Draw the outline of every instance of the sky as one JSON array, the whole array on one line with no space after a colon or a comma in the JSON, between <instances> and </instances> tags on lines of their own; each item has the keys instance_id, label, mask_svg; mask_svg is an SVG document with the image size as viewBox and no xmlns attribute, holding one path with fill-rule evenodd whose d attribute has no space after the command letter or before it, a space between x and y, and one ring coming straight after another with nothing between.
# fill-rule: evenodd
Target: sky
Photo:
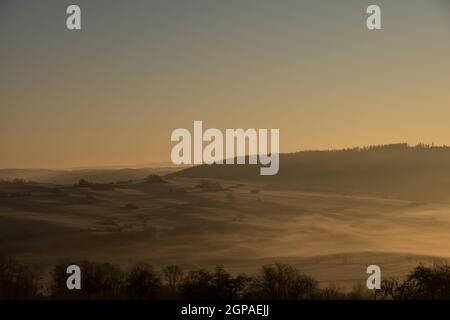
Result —
<instances>
[{"instance_id":1,"label":"sky","mask_svg":"<svg viewBox=\"0 0 450 320\"><path fill-rule=\"evenodd\" d=\"M280 152L316 149L329 149L400 142L450 144L450 5L448 0L226 0L201 0L121 1L117 0L53 1L0 0L0 168L65 168L120 165L127 166L170 161L171 144L170 135L175 128L193 129L193 120L202 120L206 128L280 128ZM66 30L66 6L77 3L82 9L82 31ZM366 27L366 7L371 4L380 5L382 12L382 31L369 31Z\"/></svg>"}]
</instances>

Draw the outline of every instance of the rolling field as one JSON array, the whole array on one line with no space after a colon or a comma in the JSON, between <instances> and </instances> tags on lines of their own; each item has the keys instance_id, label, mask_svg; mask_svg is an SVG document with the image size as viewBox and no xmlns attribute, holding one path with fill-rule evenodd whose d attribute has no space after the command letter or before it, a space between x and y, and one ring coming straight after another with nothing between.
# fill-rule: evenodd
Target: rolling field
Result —
<instances>
[{"instance_id":1,"label":"rolling field","mask_svg":"<svg viewBox=\"0 0 450 320\"><path fill-rule=\"evenodd\" d=\"M48 266L62 259L104 261L118 263L125 266L142 260L159 267L170 264L178 264L185 268L211 268L220 263L234 273L244 272L252 274L258 271L262 265L277 262L291 263L324 283L347 288L359 281L365 281L367 264L378 264L382 269L383 277L401 276L421 262L426 264L444 261L450 250L450 205L377 198L267 189L263 185L221 180L208 181L194 178L171 177L162 182L148 182L141 180L126 183L80 186L37 183L21 183L1 182L0 187L0 253Z\"/></svg>"}]
</instances>

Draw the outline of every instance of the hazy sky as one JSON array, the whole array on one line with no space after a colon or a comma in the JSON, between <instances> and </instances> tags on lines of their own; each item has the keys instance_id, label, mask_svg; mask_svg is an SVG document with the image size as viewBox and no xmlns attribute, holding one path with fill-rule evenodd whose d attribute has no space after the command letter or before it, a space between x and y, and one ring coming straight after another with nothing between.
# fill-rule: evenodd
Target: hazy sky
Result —
<instances>
[{"instance_id":1,"label":"hazy sky","mask_svg":"<svg viewBox=\"0 0 450 320\"><path fill-rule=\"evenodd\" d=\"M193 120L203 120L206 127L227 128L279 128L281 152L289 152L307 149L336 148L397 142L450 144L450 4L444 0L291 0L198 0L124 1L0 0L0 167L69 167L143 164L170 160L170 134L174 128L192 128ZM65 29L66 6L77 3L82 9L82 31L72 32ZM367 31L365 9L370 4L379 4L382 9L383 31Z\"/></svg>"}]
</instances>

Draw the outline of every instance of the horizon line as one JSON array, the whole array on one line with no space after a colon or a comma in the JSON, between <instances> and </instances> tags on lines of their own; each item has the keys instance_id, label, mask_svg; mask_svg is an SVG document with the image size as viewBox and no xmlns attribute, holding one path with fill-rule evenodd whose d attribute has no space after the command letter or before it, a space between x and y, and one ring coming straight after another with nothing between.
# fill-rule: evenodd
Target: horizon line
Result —
<instances>
[{"instance_id":1,"label":"horizon line","mask_svg":"<svg viewBox=\"0 0 450 320\"><path fill-rule=\"evenodd\" d=\"M157 169L161 169L185 168L197 166L193 164L185 164L175 165L169 161L162 161L158 162L151 162L146 164L126 165L100 165L84 166L62 167L61 168L55 167L6 167L0 168L1 171L14 170L31 170L54 171L71 171L94 170L120 170ZM446 148L450 148L450 146L444 144L442 145L436 145L433 143L429 144L423 143L411 144L404 142L398 142L400 143L376 144L350 147L321 149L307 149L290 152L279 152L278 155L291 155L306 152L329 152L350 151L354 151L358 150L363 151L373 149L379 149L389 147L395 147L416 148L421 147L430 149L434 148L439 149ZM245 157L250 157L248 153ZM222 161L226 161L225 157ZM234 157L235 159L240 157Z\"/></svg>"}]
</instances>

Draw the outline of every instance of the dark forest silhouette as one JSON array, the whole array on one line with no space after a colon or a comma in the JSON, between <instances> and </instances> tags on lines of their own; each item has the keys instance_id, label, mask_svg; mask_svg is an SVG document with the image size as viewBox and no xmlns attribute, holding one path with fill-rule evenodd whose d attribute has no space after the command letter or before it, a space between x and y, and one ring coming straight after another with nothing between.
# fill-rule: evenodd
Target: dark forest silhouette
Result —
<instances>
[{"instance_id":1,"label":"dark forest silhouette","mask_svg":"<svg viewBox=\"0 0 450 320\"><path fill-rule=\"evenodd\" d=\"M78 263L82 271L81 290L68 290L66 286L67 275L66 270L69 265L77 263L72 261L63 261L55 265L50 273L51 283L48 291L43 291L44 272L36 265L31 265L4 256L0 261L0 299L133 299L137 300L148 299L190 299L217 300L230 299L235 300L244 299L283 300L320 299L450 299L450 266L445 264L428 267L420 265L413 269L405 279L388 279L383 281L381 290L369 291L361 284L355 286L351 292L342 292L333 286L321 288L317 280L290 265L277 263L263 266L259 274L252 276L243 274L233 275L226 271L223 266L218 266L212 271L201 269L185 271L175 265L169 265L159 272L146 263L137 263L125 271L115 264L84 261Z\"/></svg>"}]
</instances>

